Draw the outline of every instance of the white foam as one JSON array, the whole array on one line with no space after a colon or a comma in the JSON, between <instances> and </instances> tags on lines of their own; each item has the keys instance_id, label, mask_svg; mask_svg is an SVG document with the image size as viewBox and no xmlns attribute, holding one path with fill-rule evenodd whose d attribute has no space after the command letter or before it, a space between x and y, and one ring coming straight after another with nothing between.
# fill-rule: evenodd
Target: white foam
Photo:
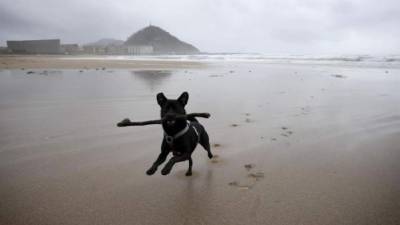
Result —
<instances>
[{"instance_id":1,"label":"white foam","mask_svg":"<svg viewBox=\"0 0 400 225\"><path fill-rule=\"evenodd\" d=\"M274 63L302 64L335 65L371 67L400 68L400 55L385 55L381 56L361 55L279 55L257 54L198 54L194 55L159 55L137 56L90 56L66 58L73 60L85 59L98 60L140 60L163 61L184 61L207 62L251 62Z\"/></svg>"}]
</instances>

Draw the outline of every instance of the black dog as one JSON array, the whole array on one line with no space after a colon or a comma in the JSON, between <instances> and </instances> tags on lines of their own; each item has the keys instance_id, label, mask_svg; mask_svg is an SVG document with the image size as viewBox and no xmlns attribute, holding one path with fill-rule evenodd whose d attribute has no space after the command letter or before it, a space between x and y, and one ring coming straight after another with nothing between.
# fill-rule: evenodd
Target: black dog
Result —
<instances>
[{"instance_id":1,"label":"black dog","mask_svg":"<svg viewBox=\"0 0 400 225\"><path fill-rule=\"evenodd\" d=\"M174 155L168 162L162 170L160 174L165 175L169 174L175 163L189 160L189 167L186 173L186 176L192 176L192 163L193 165L191 155L199 142L208 153L208 157L212 158L213 156L210 150L209 138L207 133L203 126L194 118L189 121L188 120L175 117L178 115L186 115L185 106L188 101L189 95L187 92L183 92L179 98L175 100L171 100L166 98L163 93L157 94L157 101L161 108L161 118L167 118L163 121L162 125L164 132L164 136L161 147L161 152L157 159L146 173L150 176L156 172L158 166L164 162L171 151Z\"/></svg>"}]
</instances>

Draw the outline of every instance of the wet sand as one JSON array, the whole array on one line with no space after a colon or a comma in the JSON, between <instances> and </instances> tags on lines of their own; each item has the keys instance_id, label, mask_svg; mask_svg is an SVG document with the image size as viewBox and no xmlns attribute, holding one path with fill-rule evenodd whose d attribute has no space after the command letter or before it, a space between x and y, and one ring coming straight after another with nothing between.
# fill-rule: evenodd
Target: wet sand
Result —
<instances>
[{"instance_id":1,"label":"wet sand","mask_svg":"<svg viewBox=\"0 0 400 225\"><path fill-rule=\"evenodd\" d=\"M64 70L33 70L32 75L21 69L0 71L0 224L52 224L227 224L231 225L256 224L400 224L400 104L400 70L393 69L300 65L272 65L257 63L220 63L210 67L186 69L177 68L160 71L140 71L125 69L88 70L80 73L79 68ZM154 96L162 90L168 97L176 97L186 89L190 94L187 112L211 112L211 119L200 119L210 134L213 152L217 157L210 161L205 151L199 146L194 153L193 177L185 177L188 162L177 164L169 176L162 176L159 169L153 177L144 174L159 154L162 132L160 126L118 128L114 125L125 117L140 121L157 118L160 112Z\"/></svg>"}]
</instances>

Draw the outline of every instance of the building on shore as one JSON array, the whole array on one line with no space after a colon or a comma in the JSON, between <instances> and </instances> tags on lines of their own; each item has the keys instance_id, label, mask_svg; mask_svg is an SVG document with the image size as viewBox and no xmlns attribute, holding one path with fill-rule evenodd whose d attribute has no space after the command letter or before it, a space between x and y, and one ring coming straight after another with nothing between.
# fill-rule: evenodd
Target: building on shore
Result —
<instances>
[{"instance_id":1,"label":"building on shore","mask_svg":"<svg viewBox=\"0 0 400 225\"><path fill-rule=\"evenodd\" d=\"M48 40L37 40L15 41L7 41L7 48L9 53L16 54L67 54L71 55L76 54L101 55L149 55L154 54L154 47L151 45L103 45L105 46L97 45L86 45L81 48L78 44L60 44L60 39L50 39Z\"/></svg>"},{"instance_id":2,"label":"building on shore","mask_svg":"<svg viewBox=\"0 0 400 225\"><path fill-rule=\"evenodd\" d=\"M147 55L152 54L154 53L154 49L153 46L149 45L128 45L127 48L127 54L130 55Z\"/></svg>"},{"instance_id":3,"label":"building on shore","mask_svg":"<svg viewBox=\"0 0 400 225\"><path fill-rule=\"evenodd\" d=\"M105 48L106 54L111 55L127 55L127 48L123 45L110 45L106 47Z\"/></svg>"},{"instance_id":4,"label":"building on shore","mask_svg":"<svg viewBox=\"0 0 400 225\"><path fill-rule=\"evenodd\" d=\"M6 47L0 47L0 54L9 54L11 51Z\"/></svg>"},{"instance_id":5,"label":"building on shore","mask_svg":"<svg viewBox=\"0 0 400 225\"><path fill-rule=\"evenodd\" d=\"M84 54L95 55L102 55L106 54L106 48L101 46L83 46L83 50Z\"/></svg>"},{"instance_id":6,"label":"building on shore","mask_svg":"<svg viewBox=\"0 0 400 225\"><path fill-rule=\"evenodd\" d=\"M128 45L119 45L99 46L89 46L87 45L82 47L85 54L104 55L149 55L154 53L154 49L153 46L148 45L144 46L134 45L126 46Z\"/></svg>"},{"instance_id":7,"label":"building on shore","mask_svg":"<svg viewBox=\"0 0 400 225\"><path fill-rule=\"evenodd\" d=\"M60 43L60 39L49 39L45 40L35 40L13 41L7 41L7 46L11 53L20 54L58 54L62 53L62 51Z\"/></svg>"},{"instance_id":8,"label":"building on shore","mask_svg":"<svg viewBox=\"0 0 400 225\"><path fill-rule=\"evenodd\" d=\"M61 44L61 52L65 54L71 55L73 54L77 54L81 53L81 49L80 49L78 44Z\"/></svg>"}]
</instances>

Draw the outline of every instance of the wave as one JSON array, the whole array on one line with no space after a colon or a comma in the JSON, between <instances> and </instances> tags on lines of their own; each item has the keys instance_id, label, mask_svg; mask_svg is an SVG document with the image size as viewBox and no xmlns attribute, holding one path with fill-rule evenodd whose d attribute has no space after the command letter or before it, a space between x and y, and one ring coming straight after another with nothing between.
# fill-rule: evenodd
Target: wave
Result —
<instances>
[{"instance_id":1,"label":"wave","mask_svg":"<svg viewBox=\"0 0 400 225\"><path fill-rule=\"evenodd\" d=\"M100 56L78 57L77 58L93 59L124 60L137 60L182 61L218 62L253 62L276 63L303 64L319 64L342 65L389 67L393 67L400 68L400 55L386 55L382 56L364 55L277 55L259 54L255 53L251 54L227 53L222 53L218 54L206 54L184 55L143 55L131 56L133 55L125 56Z\"/></svg>"}]
</instances>

